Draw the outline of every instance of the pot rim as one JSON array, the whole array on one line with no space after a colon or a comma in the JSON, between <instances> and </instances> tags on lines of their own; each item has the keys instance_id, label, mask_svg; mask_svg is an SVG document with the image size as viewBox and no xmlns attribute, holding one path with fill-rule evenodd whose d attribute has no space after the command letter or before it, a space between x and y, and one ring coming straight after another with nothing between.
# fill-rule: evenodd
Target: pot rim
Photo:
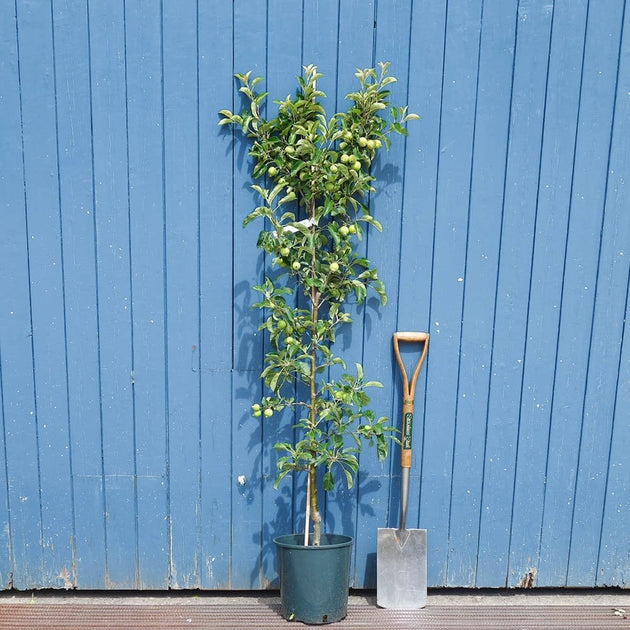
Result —
<instances>
[{"instance_id":1,"label":"pot rim","mask_svg":"<svg viewBox=\"0 0 630 630\"><path fill-rule=\"evenodd\" d=\"M289 549L296 549L318 551L347 547L353 544L353 537L341 534L322 534L322 544L315 546L312 545L306 546L301 542L292 542L295 541L303 541L303 534L285 534L274 538L273 541L278 547ZM324 537L334 542L324 543Z\"/></svg>"}]
</instances>

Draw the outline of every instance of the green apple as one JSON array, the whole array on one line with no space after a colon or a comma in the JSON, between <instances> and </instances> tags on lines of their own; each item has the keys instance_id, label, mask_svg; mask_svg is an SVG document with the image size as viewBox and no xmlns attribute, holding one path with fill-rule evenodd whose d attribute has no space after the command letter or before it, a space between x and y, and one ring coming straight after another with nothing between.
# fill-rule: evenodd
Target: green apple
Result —
<instances>
[{"instance_id":1,"label":"green apple","mask_svg":"<svg viewBox=\"0 0 630 630\"><path fill-rule=\"evenodd\" d=\"M278 171L276 167L274 166L270 166L267 172L270 177L274 177L277 175Z\"/></svg>"},{"instance_id":2,"label":"green apple","mask_svg":"<svg viewBox=\"0 0 630 630\"><path fill-rule=\"evenodd\" d=\"M330 263L329 267L331 272L335 273L336 272L339 270L339 267L338 263L333 261L333 262Z\"/></svg>"}]
</instances>

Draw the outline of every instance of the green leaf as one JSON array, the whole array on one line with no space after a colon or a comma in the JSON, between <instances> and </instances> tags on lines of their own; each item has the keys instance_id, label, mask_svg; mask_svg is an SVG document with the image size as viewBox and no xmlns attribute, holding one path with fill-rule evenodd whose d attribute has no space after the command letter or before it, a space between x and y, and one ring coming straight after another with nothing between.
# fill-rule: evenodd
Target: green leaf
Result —
<instances>
[{"instance_id":1,"label":"green leaf","mask_svg":"<svg viewBox=\"0 0 630 630\"><path fill-rule=\"evenodd\" d=\"M383 384L381 382L377 381L369 381L363 384L364 387L372 387L383 388Z\"/></svg>"},{"instance_id":2,"label":"green leaf","mask_svg":"<svg viewBox=\"0 0 630 630\"><path fill-rule=\"evenodd\" d=\"M348 470L345 468L343 468L346 478L347 488L350 489L352 488L354 483L354 479L352 473Z\"/></svg>"},{"instance_id":3,"label":"green leaf","mask_svg":"<svg viewBox=\"0 0 630 630\"><path fill-rule=\"evenodd\" d=\"M324 474L323 481L323 487L325 491L329 491L333 489L334 487L334 481L333 476L330 470Z\"/></svg>"}]
</instances>

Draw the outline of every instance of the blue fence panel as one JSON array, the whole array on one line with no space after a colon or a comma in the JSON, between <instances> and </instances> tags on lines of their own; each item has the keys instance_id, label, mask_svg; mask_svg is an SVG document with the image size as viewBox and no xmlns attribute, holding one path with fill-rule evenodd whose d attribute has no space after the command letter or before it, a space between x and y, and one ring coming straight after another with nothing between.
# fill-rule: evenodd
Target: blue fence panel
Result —
<instances>
[{"instance_id":1,"label":"blue fence panel","mask_svg":"<svg viewBox=\"0 0 630 630\"><path fill-rule=\"evenodd\" d=\"M361 0L148 3L57 0L45 8L20 0L0 6L0 295L0 588L260 589L277 587L273 536L303 528L304 479L286 477L275 491L276 440L290 438L295 417L286 412L260 423L249 406L263 394L259 377L267 342L257 329L263 315L249 308L271 261L255 248L258 226L241 227L255 202L246 143L234 130L217 126L219 109L239 110L244 104L232 73L252 71L270 93L265 112L274 115L273 101L293 92L302 64L318 64L328 112L347 106L343 95L355 87L354 69L391 61L393 99L423 116L374 165L377 191L370 198L371 211L386 227L361 242L362 251L377 264L390 300L384 309L350 307L357 327L338 336L348 364L363 362L367 376L385 383L372 397L376 413L399 419L401 387L390 346L394 329L431 332L430 353L417 388L409 524L428 529L430 586L628 586L630 523L628 516L628 303L630 240L628 134L630 79L629 8L624 0L607 2L522 0L406 0L392 4ZM365 451L356 487L332 491L322 502L325 528L355 536L352 585L375 587L377 527L396 526L399 516L399 450L384 464Z\"/></svg>"}]
</instances>

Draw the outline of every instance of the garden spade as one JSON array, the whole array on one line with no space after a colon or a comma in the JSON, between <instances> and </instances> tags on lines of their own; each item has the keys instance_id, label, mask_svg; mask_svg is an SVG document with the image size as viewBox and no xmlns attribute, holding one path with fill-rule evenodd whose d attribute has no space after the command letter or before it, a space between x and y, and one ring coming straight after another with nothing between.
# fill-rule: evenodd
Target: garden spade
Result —
<instances>
[{"instance_id":1,"label":"garden spade","mask_svg":"<svg viewBox=\"0 0 630 630\"><path fill-rule=\"evenodd\" d=\"M400 523L398 528L379 528L377 543L377 604L383 608L409 610L421 608L426 605L427 595L427 558L426 554L427 536L427 529L406 529L406 520L412 448L412 435L415 389L418 376L428 350L429 334L422 332L396 332L393 336L394 353L401 373L403 386L402 428L401 433L401 460ZM422 343L422 348L410 381L410 383L401 357L399 346L401 342Z\"/></svg>"}]
</instances>

